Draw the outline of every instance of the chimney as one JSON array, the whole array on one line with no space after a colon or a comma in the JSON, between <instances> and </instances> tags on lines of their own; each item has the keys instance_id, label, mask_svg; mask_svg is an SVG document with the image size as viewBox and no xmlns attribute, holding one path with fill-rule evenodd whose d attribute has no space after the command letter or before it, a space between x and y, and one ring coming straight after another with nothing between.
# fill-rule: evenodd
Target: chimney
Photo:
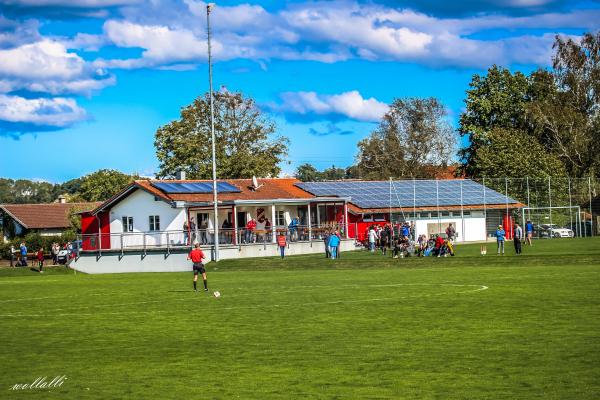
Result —
<instances>
[{"instance_id":1,"label":"chimney","mask_svg":"<svg viewBox=\"0 0 600 400\"><path fill-rule=\"evenodd\" d=\"M176 179L179 180L186 180L186 172L183 170L178 170L176 174Z\"/></svg>"},{"instance_id":2,"label":"chimney","mask_svg":"<svg viewBox=\"0 0 600 400\"><path fill-rule=\"evenodd\" d=\"M64 195L60 195L57 200L58 203L61 204L65 204L67 201L66 197Z\"/></svg>"}]
</instances>

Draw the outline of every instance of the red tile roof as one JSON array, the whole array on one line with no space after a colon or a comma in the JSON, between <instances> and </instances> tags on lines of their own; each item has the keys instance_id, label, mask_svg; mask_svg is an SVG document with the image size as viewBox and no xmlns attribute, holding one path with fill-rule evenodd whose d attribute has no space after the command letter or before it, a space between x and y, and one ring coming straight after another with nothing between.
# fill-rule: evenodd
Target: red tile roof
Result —
<instances>
[{"instance_id":1,"label":"red tile roof","mask_svg":"<svg viewBox=\"0 0 600 400\"><path fill-rule=\"evenodd\" d=\"M5 212L14 219L26 229L68 228L70 224L69 219L69 211L73 208L77 211L92 210L98 206L101 202L93 202L91 203L60 203L38 204L0 204L0 210Z\"/></svg>"},{"instance_id":2,"label":"red tile roof","mask_svg":"<svg viewBox=\"0 0 600 400\"><path fill-rule=\"evenodd\" d=\"M303 199L314 198L315 196L293 185L300 182L295 178L270 178L268 179L258 179L259 188L255 190L251 189L252 183L252 179L222 179L218 182L227 182L241 190L241 192L229 193L218 193L219 201L248 200L292 199ZM167 196L174 201L198 202L211 202L213 198L213 193L174 193ZM212 184L211 180L169 180L168 183L196 183L203 182ZM141 185L148 190L158 190L151 185L152 181L136 181L136 183Z\"/></svg>"},{"instance_id":3,"label":"red tile roof","mask_svg":"<svg viewBox=\"0 0 600 400\"><path fill-rule=\"evenodd\" d=\"M251 190L252 179L219 179L218 182L227 182L241 190L240 192L230 193L218 193L218 201L251 200L294 199L307 199L316 197L294 185L300 182L297 178L258 178L259 189ZM182 201L196 203L212 202L213 197L213 193L165 193L153 185L153 183L198 183L203 182L212 184L212 180L136 180L130 185L126 187L120 192L103 203L93 211L95 213L115 204L125 197L136 187L145 191L166 201Z\"/></svg>"}]
</instances>

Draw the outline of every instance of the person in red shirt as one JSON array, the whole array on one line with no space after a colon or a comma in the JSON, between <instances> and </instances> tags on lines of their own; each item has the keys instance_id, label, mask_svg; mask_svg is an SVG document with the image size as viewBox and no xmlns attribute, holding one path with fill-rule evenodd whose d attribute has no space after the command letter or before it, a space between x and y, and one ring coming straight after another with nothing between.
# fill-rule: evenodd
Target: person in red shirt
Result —
<instances>
[{"instance_id":1,"label":"person in red shirt","mask_svg":"<svg viewBox=\"0 0 600 400\"><path fill-rule=\"evenodd\" d=\"M188 255L187 259L192 261L193 265L194 278L193 283L194 290L197 292L197 284L198 274L201 273L203 278L204 290L208 292L206 272L204 265L202 261L205 257L205 256L200 247L199 243L196 243L193 250Z\"/></svg>"},{"instance_id":2,"label":"person in red shirt","mask_svg":"<svg viewBox=\"0 0 600 400\"><path fill-rule=\"evenodd\" d=\"M286 238L283 232L281 232L278 237L277 240L278 245L280 250L281 258L283 259L285 254L286 240Z\"/></svg>"},{"instance_id":3,"label":"person in red shirt","mask_svg":"<svg viewBox=\"0 0 600 400\"><path fill-rule=\"evenodd\" d=\"M38 259L39 272L42 273L43 273L44 254L43 249L44 248L40 248L36 255L37 261Z\"/></svg>"},{"instance_id":4,"label":"person in red shirt","mask_svg":"<svg viewBox=\"0 0 600 400\"><path fill-rule=\"evenodd\" d=\"M435 250L438 257L439 257L443 254L444 240L441 236L437 235L436 234L435 246Z\"/></svg>"},{"instance_id":5,"label":"person in red shirt","mask_svg":"<svg viewBox=\"0 0 600 400\"><path fill-rule=\"evenodd\" d=\"M256 228L257 224L256 220L253 219L255 218L251 218L248 222L246 226L246 239L247 243L254 243L255 239L254 235L254 231Z\"/></svg>"}]
</instances>

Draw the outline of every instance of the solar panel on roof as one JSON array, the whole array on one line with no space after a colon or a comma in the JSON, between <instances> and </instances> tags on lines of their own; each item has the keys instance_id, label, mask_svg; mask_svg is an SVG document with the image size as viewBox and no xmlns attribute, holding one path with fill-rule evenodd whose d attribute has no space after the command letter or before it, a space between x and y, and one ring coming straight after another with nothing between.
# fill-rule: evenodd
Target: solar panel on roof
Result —
<instances>
[{"instance_id":1,"label":"solar panel on roof","mask_svg":"<svg viewBox=\"0 0 600 400\"><path fill-rule=\"evenodd\" d=\"M405 208L438 205L442 206L471 205L517 203L517 201L471 180L408 180L391 182L379 181L304 182L295 185L317 196L329 196L350 197L352 203L362 208L376 208L401 207Z\"/></svg>"},{"instance_id":2,"label":"solar panel on roof","mask_svg":"<svg viewBox=\"0 0 600 400\"><path fill-rule=\"evenodd\" d=\"M152 182L152 185L157 188L166 193L171 194L194 193L199 194L212 193L213 190L212 183L206 182ZM217 193L237 193L242 191L236 187L226 182L217 182Z\"/></svg>"}]
</instances>

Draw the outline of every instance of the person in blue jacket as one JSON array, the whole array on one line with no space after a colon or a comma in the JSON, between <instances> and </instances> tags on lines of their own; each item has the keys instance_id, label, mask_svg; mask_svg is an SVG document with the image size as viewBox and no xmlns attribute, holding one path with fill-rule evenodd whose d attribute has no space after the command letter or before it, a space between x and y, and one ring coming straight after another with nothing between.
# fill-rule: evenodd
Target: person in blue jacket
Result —
<instances>
[{"instance_id":1,"label":"person in blue jacket","mask_svg":"<svg viewBox=\"0 0 600 400\"><path fill-rule=\"evenodd\" d=\"M298 218L296 217L294 217L291 221L288 227L289 229L290 237L290 241L295 241L297 238L297 231L299 223L298 222Z\"/></svg>"},{"instance_id":2,"label":"person in blue jacket","mask_svg":"<svg viewBox=\"0 0 600 400\"><path fill-rule=\"evenodd\" d=\"M20 248L20 254L21 258L20 260L21 266L27 266L27 254L28 250L25 244L26 243L21 243Z\"/></svg>"},{"instance_id":3,"label":"person in blue jacket","mask_svg":"<svg viewBox=\"0 0 600 400\"><path fill-rule=\"evenodd\" d=\"M529 219L526 223L525 227L526 235L526 239L525 237L526 243L530 246L532 246L532 239L534 230L534 226L532 222Z\"/></svg>"},{"instance_id":4,"label":"person in blue jacket","mask_svg":"<svg viewBox=\"0 0 600 400\"><path fill-rule=\"evenodd\" d=\"M502 226L503 225L499 225L497 230L495 234L497 239L497 254L500 254L500 251L504 256L504 247L505 237L506 233Z\"/></svg>"},{"instance_id":5,"label":"person in blue jacket","mask_svg":"<svg viewBox=\"0 0 600 400\"><path fill-rule=\"evenodd\" d=\"M329 238L329 249L331 258L334 259L336 258L337 254L338 247L340 243L340 239L336 234L332 234Z\"/></svg>"}]
</instances>

